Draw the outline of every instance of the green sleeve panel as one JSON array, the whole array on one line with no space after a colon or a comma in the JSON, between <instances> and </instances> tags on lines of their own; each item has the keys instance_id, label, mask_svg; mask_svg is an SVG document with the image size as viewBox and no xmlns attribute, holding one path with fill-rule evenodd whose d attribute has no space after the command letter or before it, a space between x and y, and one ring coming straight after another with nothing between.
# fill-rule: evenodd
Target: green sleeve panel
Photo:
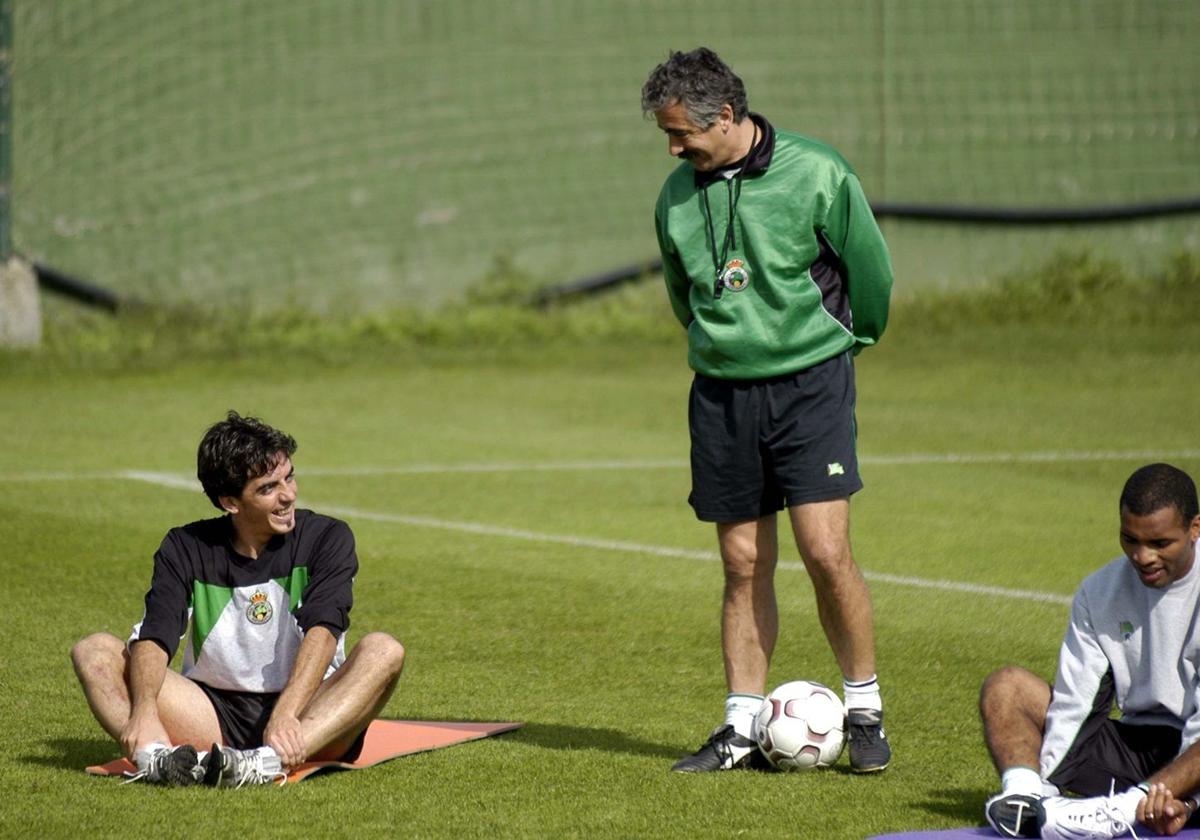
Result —
<instances>
[{"instance_id":1,"label":"green sleeve panel","mask_svg":"<svg viewBox=\"0 0 1200 840\"><path fill-rule=\"evenodd\" d=\"M665 235L660 215L656 210L655 217L655 228L663 264L663 272L669 301L674 313L685 328L693 320L688 301L690 282L677 253Z\"/></svg>"},{"instance_id":2,"label":"green sleeve panel","mask_svg":"<svg viewBox=\"0 0 1200 840\"><path fill-rule=\"evenodd\" d=\"M847 293L851 309L856 352L877 342L886 327L893 276L889 252L857 177L851 172L846 175L827 213L825 229L829 241L837 251L846 273Z\"/></svg>"}]
</instances>

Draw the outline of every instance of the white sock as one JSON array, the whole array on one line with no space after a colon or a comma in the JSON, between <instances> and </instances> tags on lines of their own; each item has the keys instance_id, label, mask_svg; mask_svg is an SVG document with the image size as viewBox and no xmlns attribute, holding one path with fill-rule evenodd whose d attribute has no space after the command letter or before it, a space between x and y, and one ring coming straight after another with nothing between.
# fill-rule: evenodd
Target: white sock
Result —
<instances>
[{"instance_id":1,"label":"white sock","mask_svg":"<svg viewBox=\"0 0 1200 840\"><path fill-rule=\"evenodd\" d=\"M1004 771L1001 777L1002 792L1006 794L1023 794L1038 797L1042 796L1043 784L1038 772L1028 766L1014 766Z\"/></svg>"},{"instance_id":2,"label":"white sock","mask_svg":"<svg viewBox=\"0 0 1200 840\"><path fill-rule=\"evenodd\" d=\"M144 769L143 764L147 763L152 755L158 750L169 749L165 743L155 741L145 745L140 749L136 750L134 756L134 762L140 769Z\"/></svg>"},{"instance_id":3,"label":"white sock","mask_svg":"<svg viewBox=\"0 0 1200 840\"><path fill-rule=\"evenodd\" d=\"M861 709L882 712L882 701L877 678L874 674L866 680L860 681L854 681L844 678L843 686L846 710Z\"/></svg>"},{"instance_id":4,"label":"white sock","mask_svg":"<svg viewBox=\"0 0 1200 840\"><path fill-rule=\"evenodd\" d=\"M764 700L764 696L742 693L729 693L725 701L725 724L733 725L736 732L744 737L753 738L754 719Z\"/></svg>"}]
</instances>

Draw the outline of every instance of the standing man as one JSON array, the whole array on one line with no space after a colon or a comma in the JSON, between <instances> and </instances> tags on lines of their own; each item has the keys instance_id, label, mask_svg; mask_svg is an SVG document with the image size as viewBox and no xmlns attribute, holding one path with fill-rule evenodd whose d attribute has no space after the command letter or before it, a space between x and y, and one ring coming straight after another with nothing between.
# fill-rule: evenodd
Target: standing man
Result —
<instances>
[{"instance_id":1,"label":"standing man","mask_svg":"<svg viewBox=\"0 0 1200 840\"><path fill-rule=\"evenodd\" d=\"M666 180L657 202L655 220L670 303L689 336L689 363L695 372L689 406L692 476L690 503L699 519L715 523L724 570L722 641L727 689L725 721L696 753L677 762L675 771L702 772L745 767L754 757L753 716L762 702L779 623L773 581L778 553L776 513L786 507L798 549L814 585L819 619L842 672L849 719L851 768L858 772L883 771L892 755L882 725L882 704L876 676L873 617L868 588L852 556L849 535L849 496L861 488L855 448L853 353L878 341L886 323L892 276L888 252L854 171L833 149L812 140L776 129L762 116L748 111L744 84L713 51L700 47L688 53L675 52L653 70L642 91L642 108L667 136L669 153L683 161Z\"/></svg>"},{"instance_id":2,"label":"standing man","mask_svg":"<svg viewBox=\"0 0 1200 840\"><path fill-rule=\"evenodd\" d=\"M378 632L365 635L347 657L344 650L357 563L353 534L345 523L295 506L298 491L290 458L296 449L295 439L255 419L229 412L227 418L208 429L198 448L198 477L209 500L225 515L169 530L157 552L144 614L127 643L101 632L79 641L71 651L74 666L94 716L138 767L135 779L166 784L236 786L286 779L286 770L311 760L356 758L365 729L384 707L400 676L405 651L393 637ZM181 675L167 667L191 621Z\"/></svg>"},{"instance_id":3,"label":"standing man","mask_svg":"<svg viewBox=\"0 0 1200 840\"><path fill-rule=\"evenodd\" d=\"M988 750L1001 777L1002 791L987 801L984 814L1000 836L1095 840L1124 836L1138 820L1157 834L1176 835L1196 810L1200 779L1200 577L1195 568L1200 522L1195 483L1185 472L1161 462L1140 468L1127 480L1120 498L1120 543L1124 553L1086 578L1076 592L1053 686L1024 668L1009 666L990 675L982 686L980 708ZM1091 798L1071 799L1056 794L1067 791ZM1114 700L1122 715L1118 721L1110 716Z\"/></svg>"}]
</instances>

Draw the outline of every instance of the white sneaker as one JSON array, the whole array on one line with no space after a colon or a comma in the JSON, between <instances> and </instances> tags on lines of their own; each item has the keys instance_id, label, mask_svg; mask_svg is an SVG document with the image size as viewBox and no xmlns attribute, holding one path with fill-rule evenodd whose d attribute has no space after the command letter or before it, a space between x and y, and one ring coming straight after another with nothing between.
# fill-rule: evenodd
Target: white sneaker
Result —
<instances>
[{"instance_id":1,"label":"white sneaker","mask_svg":"<svg viewBox=\"0 0 1200 840\"><path fill-rule=\"evenodd\" d=\"M1138 840L1131 821L1126 818L1112 796L1101 796L1079 799L1058 796L1045 798L1039 804L1041 836L1044 840L1111 840L1127 834Z\"/></svg>"},{"instance_id":2,"label":"white sneaker","mask_svg":"<svg viewBox=\"0 0 1200 840\"><path fill-rule=\"evenodd\" d=\"M210 786L239 788L248 784L286 783L287 775L283 770L280 757L269 747L244 750L224 748L214 744L210 750L204 764L203 783Z\"/></svg>"},{"instance_id":3,"label":"white sneaker","mask_svg":"<svg viewBox=\"0 0 1200 840\"><path fill-rule=\"evenodd\" d=\"M137 770L133 773L126 773L125 782L141 782L183 786L193 785L199 781L203 772L199 765L197 752L192 745L183 745L172 748L158 742L154 742L135 752L134 760Z\"/></svg>"}]
</instances>

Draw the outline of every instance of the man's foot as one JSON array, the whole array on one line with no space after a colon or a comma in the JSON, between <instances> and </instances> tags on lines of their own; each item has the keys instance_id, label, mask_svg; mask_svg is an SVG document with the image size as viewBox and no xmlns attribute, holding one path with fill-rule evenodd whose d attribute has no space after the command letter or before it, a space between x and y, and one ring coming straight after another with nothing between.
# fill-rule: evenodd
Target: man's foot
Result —
<instances>
[{"instance_id":1,"label":"man's foot","mask_svg":"<svg viewBox=\"0 0 1200 840\"><path fill-rule=\"evenodd\" d=\"M1113 801L1113 797L1101 796L1079 799L1057 796L1044 799L1038 804L1040 836L1046 840L1108 840L1132 833L1132 826Z\"/></svg>"},{"instance_id":2,"label":"man's foot","mask_svg":"<svg viewBox=\"0 0 1200 840\"><path fill-rule=\"evenodd\" d=\"M1039 838L1038 813L1038 803L1041 797L1020 793L1000 793L990 798L985 805L985 815L988 823L997 833L1006 838Z\"/></svg>"},{"instance_id":3,"label":"man's foot","mask_svg":"<svg viewBox=\"0 0 1200 840\"><path fill-rule=\"evenodd\" d=\"M202 782L207 786L239 788L248 784L267 784L286 781L287 775L283 770L280 758L268 747L245 750L234 749L213 744L203 764Z\"/></svg>"},{"instance_id":4,"label":"man's foot","mask_svg":"<svg viewBox=\"0 0 1200 840\"><path fill-rule=\"evenodd\" d=\"M871 773L883 771L891 761L891 751L882 724L882 712L874 710L860 709L848 710L849 750L851 770L856 773Z\"/></svg>"},{"instance_id":5,"label":"man's foot","mask_svg":"<svg viewBox=\"0 0 1200 840\"><path fill-rule=\"evenodd\" d=\"M153 743L135 753L134 760L137 770L133 773L127 773L127 782L143 782L179 786L188 786L197 783L200 778L197 750L191 745L183 745L172 748L159 743Z\"/></svg>"},{"instance_id":6,"label":"man's foot","mask_svg":"<svg viewBox=\"0 0 1200 840\"><path fill-rule=\"evenodd\" d=\"M695 754L679 760L671 769L677 772L711 772L751 766L754 755L758 750L756 743L751 739L738 734L732 725L727 724L717 728Z\"/></svg>"}]
</instances>

